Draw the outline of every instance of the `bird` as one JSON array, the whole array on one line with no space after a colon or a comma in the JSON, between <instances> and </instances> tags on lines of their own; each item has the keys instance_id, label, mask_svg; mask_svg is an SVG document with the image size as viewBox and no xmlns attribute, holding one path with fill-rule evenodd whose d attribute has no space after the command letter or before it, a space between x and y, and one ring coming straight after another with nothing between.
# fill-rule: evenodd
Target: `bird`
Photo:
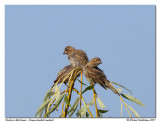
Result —
<instances>
[{"instance_id":1,"label":"bird","mask_svg":"<svg viewBox=\"0 0 160 122\"><path fill-rule=\"evenodd\" d=\"M107 88L111 89L114 93L119 95L118 91L111 85L109 80L107 78L103 71L104 70L102 70L96 66L100 65L98 64L102 64L101 59L97 57L96 57L92 59L83 67L83 70L82 68L83 73L88 81L94 85L97 83L105 89Z\"/></svg>"},{"instance_id":2,"label":"bird","mask_svg":"<svg viewBox=\"0 0 160 122\"><path fill-rule=\"evenodd\" d=\"M70 46L66 46L64 50L64 53L62 53L68 55L68 58L70 62L71 66L76 67L82 68L89 62L87 54L82 50L76 49L74 47Z\"/></svg>"},{"instance_id":3,"label":"bird","mask_svg":"<svg viewBox=\"0 0 160 122\"><path fill-rule=\"evenodd\" d=\"M65 79L65 77L74 69L74 67L70 65L65 66L63 69L58 72L57 78L54 80L54 83L53 86L51 88L53 88L54 86L58 82L58 84L64 81L64 84L67 85L67 83L69 82L69 77ZM79 72L77 72L76 77L78 77L80 74ZM62 76L64 76L62 77ZM65 80L65 81L64 80Z\"/></svg>"}]
</instances>

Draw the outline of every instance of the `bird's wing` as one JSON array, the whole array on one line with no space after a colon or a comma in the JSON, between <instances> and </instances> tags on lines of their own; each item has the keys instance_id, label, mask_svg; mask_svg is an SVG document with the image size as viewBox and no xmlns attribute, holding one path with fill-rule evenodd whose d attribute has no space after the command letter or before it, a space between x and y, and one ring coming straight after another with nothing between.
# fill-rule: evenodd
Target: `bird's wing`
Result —
<instances>
[{"instance_id":1,"label":"bird's wing","mask_svg":"<svg viewBox=\"0 0 160 122\"><path fill-rule=\"evenodd\" d=\"M96 82L104 88L109 88L116 94L118 94L118 91L111 85L109 79L108 81L103 71L97 67L96 68L92 68L92 66L89 71L88 69L88 75L93 78L95 82Z\"/></svg>"},{"instance_id":2,"label":"bird's wing","mask_svg":"<svg viewBox=\"0 0 160 122\"><path fill-rule=\"evenodd\" d=\"M65 66L62 70L60 70L55 81L54 82L54 83L60 78L64 75L66 75L74 68L70 65Z\"/></svg>"},{"instance_id":3,"label":"bird's wing","mask_svg":"<svg viewBox=\"0 0 160 122\"><path fill-rule=\"evenodd\" d=\"M89 62L87 54L82 50L76 50L76 54L75 52L76 57L80 60L82 65L84 66L85 65Z\"/></svg>"},{"instance_id":4,"label":"bird's wing","mask_svg":"<svg viewBox=\"0 0 160 122\"><path fill-rule=\"evenodd\" d=\"M102 70L99 70L98 66L97 68L87 67L87 76L91 78L97 83L103 87L105 88L105 83L106 77Z\"/></svg>"}]
</instances>

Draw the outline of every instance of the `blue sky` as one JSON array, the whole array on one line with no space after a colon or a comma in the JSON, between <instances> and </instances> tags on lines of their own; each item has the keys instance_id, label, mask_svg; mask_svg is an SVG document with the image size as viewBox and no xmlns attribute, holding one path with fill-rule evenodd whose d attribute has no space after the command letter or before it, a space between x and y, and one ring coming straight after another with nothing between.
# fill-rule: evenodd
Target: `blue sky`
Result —
<instances>
[{"instance_id":1,"label":"blue sky","mask_svg":"<svg viewBox=\"0 0 160 122\"><path fill-rule=\"evenodd\" d=\"M45 94L52 85L60 69L69 64L69 62L66 55L63 55L63 51L66 45L71 45L78 49L85 50L90 60L95 57L101 57L102 63L99 67L103 69L109 80L117 82L125 86L133 92L132 96L134 96L140 100L145 106L145 108L138 105L125 99L126 103L134 108L138 112L141 117L155 117L155 6L88 6L89 5L83 6L57 6L8 6L5 7L5 117L34 117L37 109L41 104ZM120 117L120 101L118 96L117 96L109 90L105 90L96 84L95 88L99 96L106 106L110 111L103 116L106 117ZM84 96L88 103L92 96L92 91L90 91ZM128 117L128 113L123 106L123 117ZM73 94L71 105L77 97L73 92ZM51 116L55 117L60 115L60 111ZM80 84L76 82L75 87L80 88ZM84 82L89 85L88 81L84 77ZM61 91L67 87L62 85ZM125 89L123 92L129 94ZM94 111L94 106L90 109ZM95 117L95 112L93 113Z\"/></svg>"}]
</instances>

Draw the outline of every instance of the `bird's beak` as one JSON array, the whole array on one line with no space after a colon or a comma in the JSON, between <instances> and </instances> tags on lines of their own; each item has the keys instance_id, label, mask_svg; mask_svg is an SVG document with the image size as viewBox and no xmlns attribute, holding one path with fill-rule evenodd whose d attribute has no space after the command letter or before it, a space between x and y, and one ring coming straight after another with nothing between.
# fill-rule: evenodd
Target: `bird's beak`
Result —
<instances>
[{"instance_id":1,"label":"bird's beak","mask_svg":"<svg viewBox=\"0 0 160 122\"><path fill-rule=\"evenodd\" d=\"M101 64L102 64L101 60L100 63Z\"/></svg>"},{"instance_id":2,"label":"bird's beak","mask_svg":"<svg viewBox=\"0 0 160 122\"><path fill-rule=\"evenodd\" d=\"M63 55L66 54L66 50L65 52L64 50Z\"/></svg>"}]
</instances>

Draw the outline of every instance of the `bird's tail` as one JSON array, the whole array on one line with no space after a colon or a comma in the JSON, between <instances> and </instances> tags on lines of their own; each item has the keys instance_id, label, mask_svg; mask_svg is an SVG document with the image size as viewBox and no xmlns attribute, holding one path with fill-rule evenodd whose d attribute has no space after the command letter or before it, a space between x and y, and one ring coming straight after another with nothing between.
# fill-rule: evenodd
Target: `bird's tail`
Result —
<instances>
[{"instance_id":1,"label":"bird's tail","mask_svg":"<svg viewBox=\"0 0 160 122\"><path fill-rule=\"evenodd\" d=\"M106 87L111 89L114 93L120 95L119 93L113 86L110 82L107 82L106 85Z\"/></svg>"}]
</instances>

